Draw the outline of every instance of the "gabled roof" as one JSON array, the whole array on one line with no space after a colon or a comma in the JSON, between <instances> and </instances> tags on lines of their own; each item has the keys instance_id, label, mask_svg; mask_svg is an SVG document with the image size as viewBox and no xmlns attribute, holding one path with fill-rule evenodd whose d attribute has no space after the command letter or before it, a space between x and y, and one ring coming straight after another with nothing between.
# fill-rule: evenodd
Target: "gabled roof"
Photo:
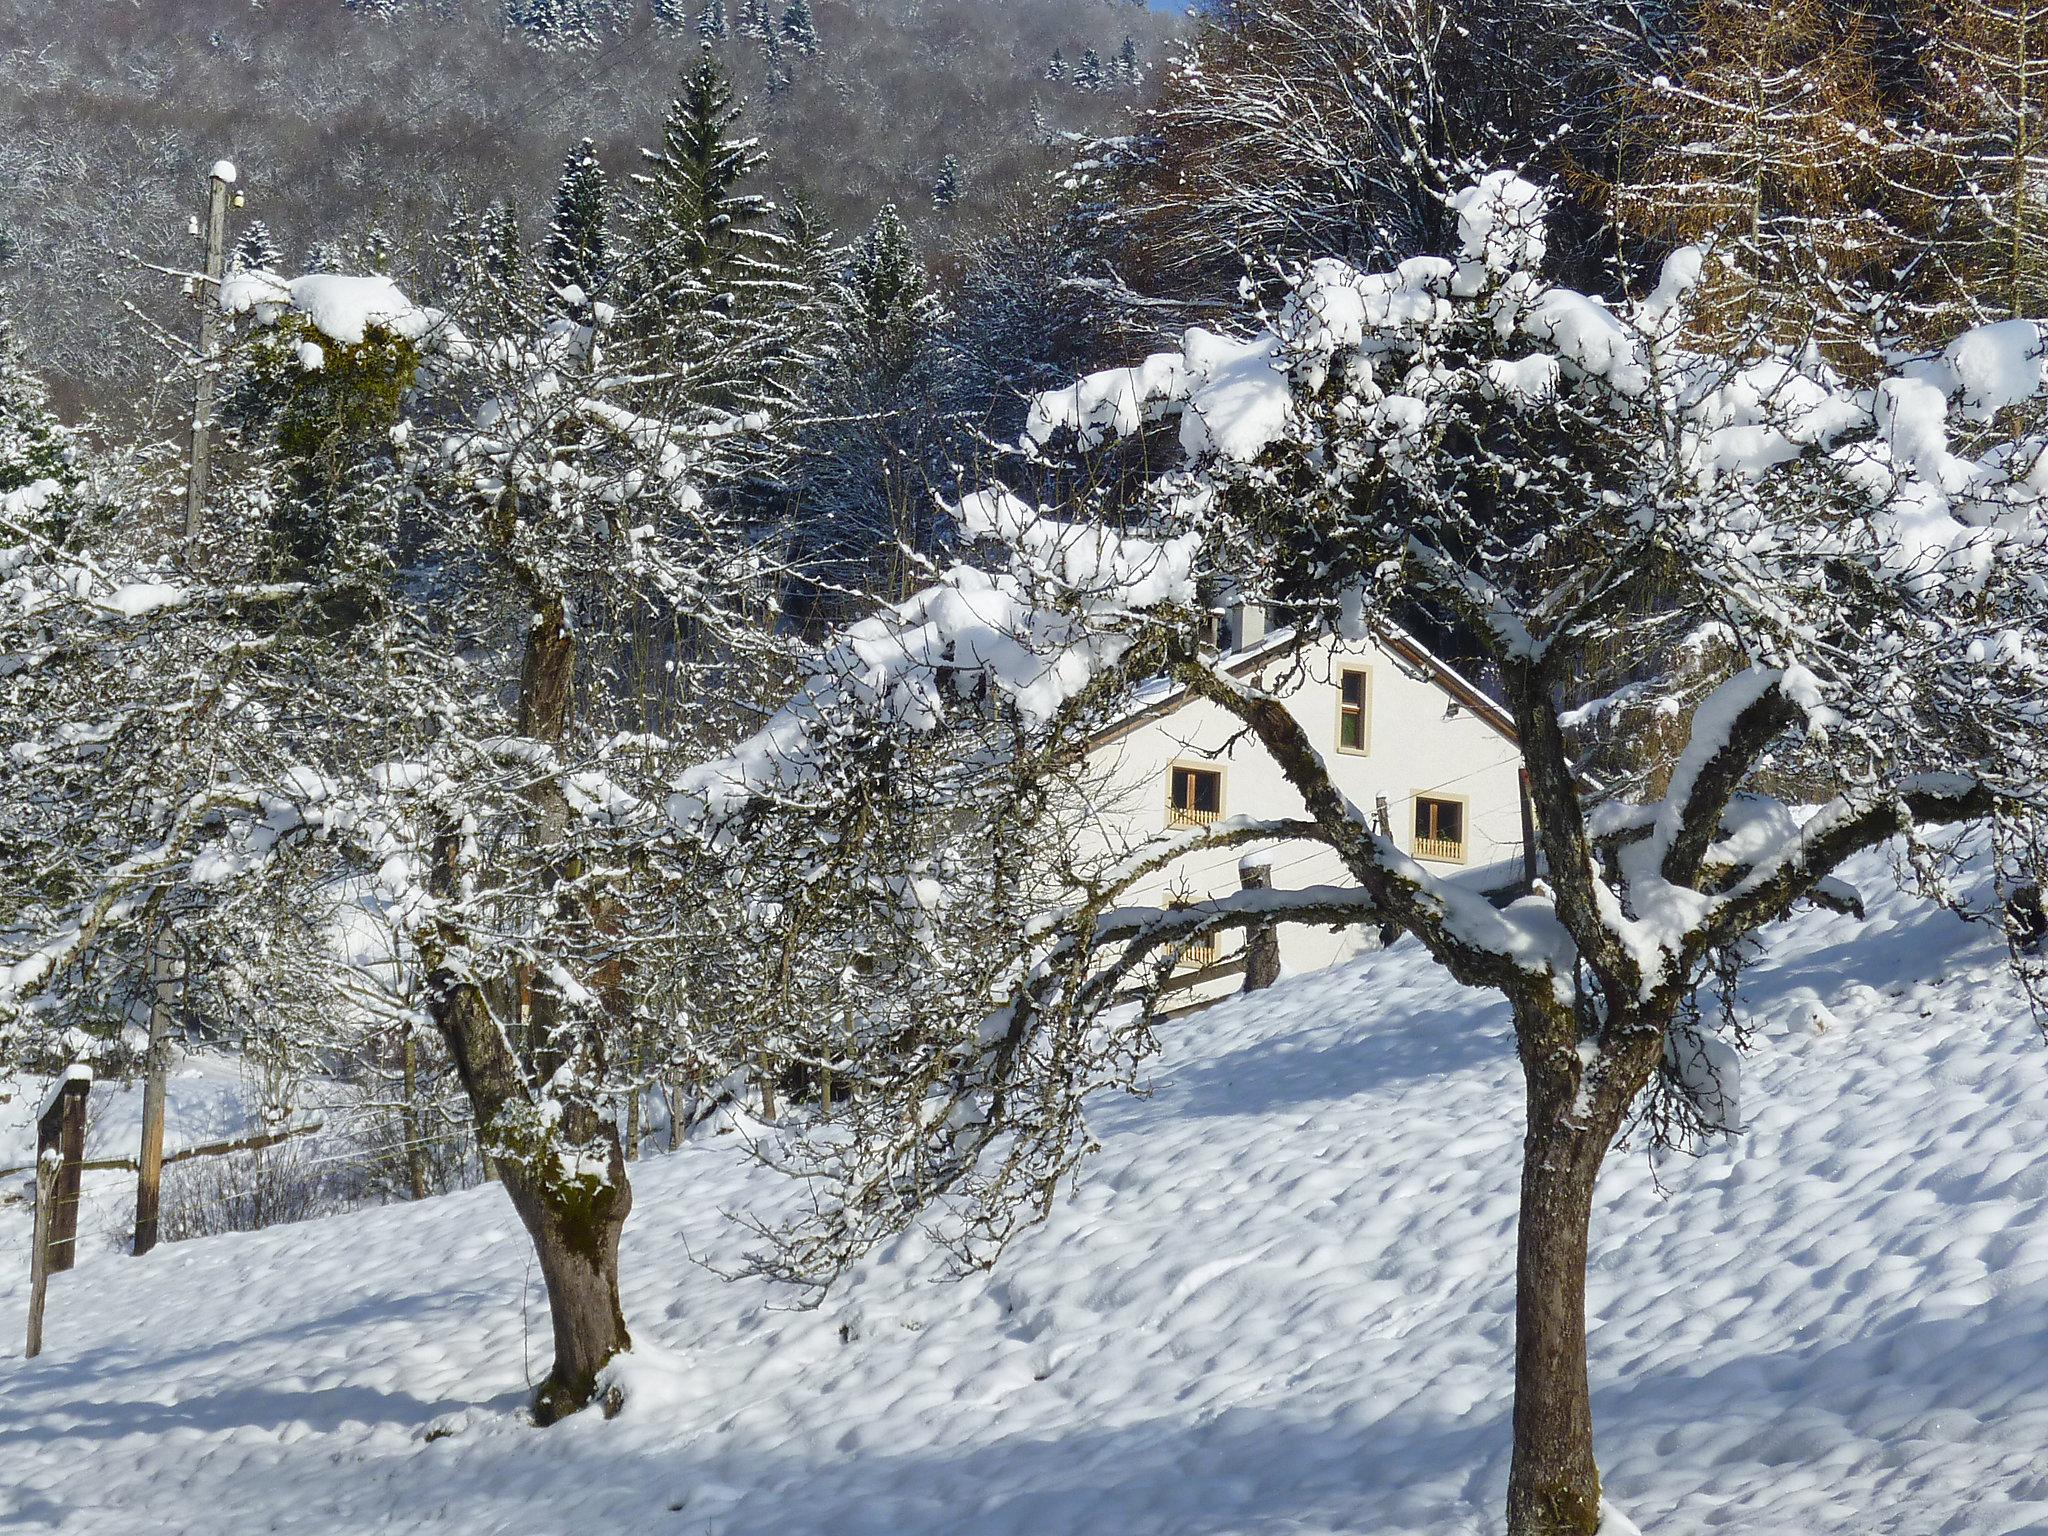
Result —
<instances>
[{"instance_id":1,"label":"gabled roof","mask_svg":"<svg viewBox=\"0 0 2048 1536\"><path fill-rule=\"evenodd\" d=\"M1518 749L1520 739L1511 715L1505 707L1391 621L1368 620L1370 643L1408 665ZM1141 693L1156 689L1157 693L1095 733L1090 748L1107 745L1147 723L1174 713L1191 698L1187 688L1157 679L1141 688ZM1248 677L1266 663L1300 646L1325 641L1340 646L1346 643L1326 631L1305 637L1292 627L1277 630L1253 646L1224 655L1221 669L1235 677Z\"/></svg>"}]
</instances>

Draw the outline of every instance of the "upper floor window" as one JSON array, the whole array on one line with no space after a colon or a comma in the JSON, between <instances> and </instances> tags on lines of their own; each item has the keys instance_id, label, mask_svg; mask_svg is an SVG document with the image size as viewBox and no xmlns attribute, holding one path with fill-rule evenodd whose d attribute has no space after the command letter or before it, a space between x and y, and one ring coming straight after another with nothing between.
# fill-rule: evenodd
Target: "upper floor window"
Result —
<instances>
[{"instance_id":1,"label":"upper floor window","mask_svg":"<svg viewBox=\"0 0 2048 1536\"><path fill-rule=\"evenodd\" d=\"M1222 816L1222 775L1220 770L1176 766L1170 769L1168 826L1202 826L1216 823Z\"/></svg>"},{"instance_id":2,"label":"upper floor window","mask_svg":"<svg viewBox=\"0 0 2048 1536\"><path fill-rule=\"evenodd\" d=\"M1466 861L1466 803L1460 798L1418 795L1415 800L1415 814L1412 852L1417 859L1462 863Z\"/></svg>"},{"instance_id":3,"label":"upper floor window","mask_svg":"<svg viewBox=\"0 0 2048 1536\"><path fill-rule=\"evenodd\" d=\"M1340 674L1338 746L1340 751L1366 754L1370 749L1371 676L1365 668L1346 668Z\"/></svg>"}]
</instances>

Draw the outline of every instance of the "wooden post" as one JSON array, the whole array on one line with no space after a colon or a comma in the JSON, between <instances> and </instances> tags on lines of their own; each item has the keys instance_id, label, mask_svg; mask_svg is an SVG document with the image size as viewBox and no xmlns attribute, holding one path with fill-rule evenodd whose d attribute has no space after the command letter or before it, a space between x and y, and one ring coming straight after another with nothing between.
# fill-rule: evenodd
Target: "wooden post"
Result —
<instances>
[{"instance_id":1,"label":"wooden post","mask_svg":"<svg viewBox=\"0 0 2048 1536\"><path fill-rule=\"evenodd\" d=\"M58 1159L56 1185L49 1205L50 1215L45 1259L50 1273L66 1272L74 1266L86 1124L86 1101L92 1080L92 1069L80 1064L70 1067L52 1090L38 1122L38 1171L52 1154Z\"/></svg>"},{"instance_id":2,"label":"wooden post","mask_svg":"<svg viewBox=\"0 0 2048 1536\"><path fill-rule=\"evenodd\" d=\"M225 233L229 199L237 174L232 163L221 159L210 170L204 277L197 288L200 312L199 361L190 434L185 535L188 542L198 538L209 475L209 438L214 390L214 364L218 349L222 318L218 296L225 260Z\"/></svg>"},{"instance_id":3,"label":"wooden post","mask_svg":"<svg viewBox=\"0 0 2048 1536\"><path fill-rule=\"evenodd\" d=\"M31 1286L24 1357L33 1359L41 1352L49 1266L48 1259L52 1209L58 1182L58 1158L39 1156L36 1165L36 1186L31 1263Z\"/></svg>"},{"instance_id":4,"label":"wooden post","mask_svg":"<svg viewBox=\"0 0 2048 1536\"><path fill-rule=\"evenodd\" d=\"M1269 923L1253 928L1247 935L1243 991L1249 992L1270 987L1279 979L1281 960L1276 927ZM1270 889L1272 885L1270 854L1247 855L1239 866L1243 890Z\"/></svg>"},{"instance_id":5,"label":"wooden post","mask_svg":"<svg viewBox=\"0 0 2048 1536\"><path fill-rule=\"evenodd\" d=\"M158 1236L171 1019L178 989L170 943L170 928L167 921L159 925L151 951L150 967L152 993L143 1100L133 1255L144 1256L157 1244Z\"/></svg>"},{"instance_id":6,"label":"wooden post","mask_svg":"<svg viewBox=\"0 0 2048 1536\"><path fill-rule=\"evenodd\" d=\"M403 1108L401 1116L401 1131L405 1141L405 1161L411 1197L415 1200L427 1199L429 1191L423 1118L420 1114L417 1101L417 1047L410 1024L406 1024L401 1047Z\"/></svg>"}]
</instances>

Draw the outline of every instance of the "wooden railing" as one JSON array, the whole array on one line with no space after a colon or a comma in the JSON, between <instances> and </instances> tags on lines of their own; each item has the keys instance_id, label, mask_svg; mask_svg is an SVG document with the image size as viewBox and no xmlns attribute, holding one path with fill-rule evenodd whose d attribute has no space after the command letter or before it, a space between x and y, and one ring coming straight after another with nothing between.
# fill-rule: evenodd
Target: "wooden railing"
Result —
<instances>
[{"instance_id":1,"label":"wooden railing","mask_svg":"<svg viewBox=\"0 0 2048 1536\"><path fill-rule=\"evenodd\" d=\"M1463 839L1430 838L1418 835L1413 839L1413 856L1419 859L1461 863L1466 860L1466 846Z\"/></svg>"},{"instance_id":2,"label":"wooden railing","mask_svg":"<svg viewBox=\"0 0 2048 1536\"><path fill-rule=\"evenodd\" d=\"M1170 804L1167 813L1167 825L1194 827L1213 825L1222 819L1221 810L1203 810Z\"/></svg>"}]
</instances>

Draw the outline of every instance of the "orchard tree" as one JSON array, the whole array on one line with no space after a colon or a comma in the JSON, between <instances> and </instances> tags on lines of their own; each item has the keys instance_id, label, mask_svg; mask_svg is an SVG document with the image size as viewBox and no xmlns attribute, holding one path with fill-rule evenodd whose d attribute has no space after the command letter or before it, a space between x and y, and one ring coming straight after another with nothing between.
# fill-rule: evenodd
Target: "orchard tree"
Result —
<instances>
[{"instance_id":1,"label":"orchard tree","mask_svg":"<svg viewBox=\"0 0 2048 1536\"><path fill-rule=\"evenodd\" d=\"M1544 280L1543 194L1501 172L1456 196L1457 253L1371 272L1328 258L1298 272L1284 308L1245 335L1190 331L1180 348L1039 397L1027 433L1030 447L1177 431L1181 457L1115 525L1060 517L1006 492L978 492L957 509L963 534L987 552L828 650L806 689L729 761L693 776L684 820L713 828L774 826L783 840L835 825L833 808L887 797L888 739L961 736L964 760L1029 783L1157 676L1231 713L1306 806L1287 823L1234 818L1141 849L1028 926L994 1015L935 1020L920 1070L866 1085L896 1111L819 1154L842 1188L780 1251L789 1270L826 1272L939 1199L947 1231L977 1263L1044 1206L1087 1144L1080 1102L1149 1046L1150 1006L1122 1007L1126 988L1157 989L1191 937L1283 921L1393 924L1463 984L1498 992L1510 1007L1525 1086L1509 1529L1513 1536L1590 1536L1606 1509L1594 1452L1584 1303L1589 1221L1601 1162L1633 1115L1683 1137L1736 1128L1737 1020L1709 1005L1762 931L1804 900L1853 907L1841 871L1857 854L1900 839L1930 892L1942 889L1936 830L1984 827L2007 890L2028 880L2048 806L2048 429L2041 418L2044 336L2030 321L1972 331L1867 389L1852 388L1811 356L1722 358L1688 345L1703 254L1682 248L1643 301L1618 307ZM1197 591L1212 581L1293 606L1302 635L1429 615L1468 634L1516 721L1536 816L1540 878L1505 910L1416 863L1342 792L1283 702L1228 674L1198 644ZM1299 839L1331 848L1356 886L1240 893L1169 910L1127 903L1134 882L1191 851ZM1691 731L1661 794L1629 798L1581 777L1571 722L1628 705L1679 715ZM887 882L853 839L811 834L818 862L842 884ZM990 723L1013 733L992 756Z\"/></svg>"},{"instance_id":2,"label":"orchard tree","mask_svg":"<svg viewBox=\"0 0 2048 1536\"><path fill-rule=\"evenodd\" d=\"M697 487L705 442L744 428L693 412L689 426L625 408L590 327L556 315L534 333L471 337L378 277L239 273L222 286L223 307L253 317L271 412L248 420L258 485L214 508L219 549L264 538L267 505L291 508L269 552L254 547L228 570L61 549L25 530L0 591L0 650L10 657L4 717L28 770L7 779L8 867L46 871L39 884L15 885L0 933L0 1019L27 1040L104 1009L169 911L325 932L369 922L385 936L392 995L413 995L455 1064L482 1147L533 1241L554 1322L555 1360L534 1401L542 1423L577 1410L602 1391L604 1366L630 1343L618 1297L618 1237L631 1203L616 1106L668 1066L674 1023L633 979L650 950L701 945L717 894L678 888L690 865L640 857L671 763L730 736L717 683L749 693L773 569L756 540ZM650 713L605 635L629 632L628 616L667 637L658 663L672 736L634 730ZM294 1009L304 1048L334 1049L342 1007ZM302 991L296 951L273 951L278 991ZM278 580L236 579L270 561Z\"/></svg>"}]
</instances>

